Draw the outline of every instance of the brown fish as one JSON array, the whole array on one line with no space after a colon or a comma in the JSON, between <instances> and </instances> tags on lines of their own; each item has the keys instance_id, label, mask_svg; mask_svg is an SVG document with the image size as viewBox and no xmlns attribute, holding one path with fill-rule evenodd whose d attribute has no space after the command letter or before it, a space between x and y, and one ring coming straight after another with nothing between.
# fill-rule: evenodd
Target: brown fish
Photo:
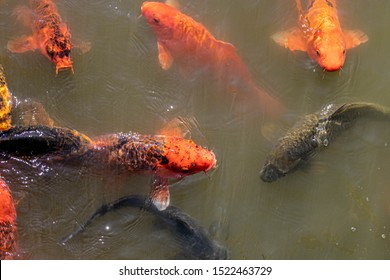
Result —
<instances>
[{"instance_id":1,"label":"brown fish","mask_svg":"<svg viewBox=\"0 0 390 280\"><path fill-rule=\"evenodd\" d=\"M352 126L354 122L362 117L383 120L390 120L390 110L377 104L369 103L350 103L337 106L333 104L325 106L322 110L313 114L306 115L303 119L298 122L287 132L285 136L279 139L275 146L267 157L264 165L260 173L260 178L265 182L273 182L295 169L301 162L308 159L318 148L327 147L330 143L339 133Z\"/></svg>"}]
</instances>

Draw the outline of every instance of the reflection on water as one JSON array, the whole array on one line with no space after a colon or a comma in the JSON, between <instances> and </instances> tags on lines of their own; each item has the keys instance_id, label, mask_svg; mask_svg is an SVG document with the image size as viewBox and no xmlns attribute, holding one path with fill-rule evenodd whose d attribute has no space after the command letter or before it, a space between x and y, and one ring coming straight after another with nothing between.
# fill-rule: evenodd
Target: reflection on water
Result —
<instances>
[{"instance_id":1,"label":"reflection on water","mask_svg":"<svg viewBox=\"0 0 390 280\"><path fill-rule=\"evenodd\" d=\"M294 1L247 0L243 1L180 1L182 11L204 24L215 37L234 44L251 71L254 82L284 102L290 111L278 121L266 121L255 106L242 106L234 96L200 75L189 79L183 78L177 68L165 72L159 67L155 35L143 18L139 18L142 1L119 0L95 1L56 0L60 15L70 28L73 42L91 42L91 50L84 54L75 51L73 55L75 74L61 71L56 78L53 64L37 52L13 54L6 50L6 41L31 31L15 19L14 8L29 1L17 0L0 2L0 63L4 66L10 90L21 100L29 98L41 102L57 125L70 127L92 136L120 131L155 132L171 119L178 116L191 122L191 138L215 151L219 167L207 176L199 174L174 183L171 189L171 203L190 215L206 228L219 243L228 248L230 257L236 259L390 259L390 190L387 185L389 179L390 133L386 124L363 121L336 139L332 145L314 156L305 167L272 184L262 183L258 173L275 141L285 133L300 116L317 111L326 104L359 101L375 102L390 107L390 98L387 91L390 86L387 27L390 23L390 4L386 1L339 1L338 6L342 27L361 29L369 36L368 42L348 52L343 70L339 73L325 73L303 53L293 53L275 44L270 38L273 33L293 26L298 18ZM147 194L151 178L147 176L114 175L109 171L91 171L82 164L70 166L37 162L26 162L15 160L1 160L1 175L12 189L17 204L20 251L31 259L138 259L177 258L181 248L166 229L157 223L149 213L133 209L114 212L98 220L73 243L62 246L57 242L80 225L101 205L130 194Z\"/></svg>"}]
</instances>

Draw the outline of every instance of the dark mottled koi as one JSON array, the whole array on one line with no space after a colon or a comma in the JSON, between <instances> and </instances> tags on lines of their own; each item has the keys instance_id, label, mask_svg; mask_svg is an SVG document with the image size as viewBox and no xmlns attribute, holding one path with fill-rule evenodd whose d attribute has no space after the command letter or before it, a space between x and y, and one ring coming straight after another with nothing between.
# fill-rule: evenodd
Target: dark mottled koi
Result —
<instances>
[{"instance_id":1,"label":"dark mottled koi","mask_svg":"<svg viewBox=\"0 0 390 280\"><path fill-rule=\"evenodd\" d=\"M8 259L12 259L14 254L16 250L17 230L16 221L16 212L10 190L6 183L0 178L0 260Z\"/></svg>"},{"instance_id":2,"label":"dark mottled koi","mask_svg":"<svg viewBox=\"0 0 390 280\"><path fill-rule=\"evenodd\" d=\"M297 167L302 161L307 160L318 148L327 147L334 138L341 132L352 126L357 119L364 118L376 119L390 121L390 110L379 105L370 103L352 103L342 105L330 105L326 106L320 111L316 113L307 115L293 126L284 137L280 138L266 159L260 174L261 179L266 182L272 182L284 176Z\"/></svg>"},{"instance_id":3,"label":"dark mottled koi","mask_svg":"<svg viewBox=\"0 0 390 280\"><path fill-rule=\"evenodd\" d=\"M72 45L70 39L71 35L67 26L62 20L53 1L49 0L29 0L30 4L31 10L26 7L22 7L17 10L19 17L23 18L25 23L31 27L32 31L32 36L23 36L9 41L7 47L12 52L20 53L32 50L39 49L43 55L44 55L56 65L56 73L57 75L59 70L67 69L71 69L72 73L74 72L72 64L71 53L71 49Z\"/></svg>"}]
</instances>

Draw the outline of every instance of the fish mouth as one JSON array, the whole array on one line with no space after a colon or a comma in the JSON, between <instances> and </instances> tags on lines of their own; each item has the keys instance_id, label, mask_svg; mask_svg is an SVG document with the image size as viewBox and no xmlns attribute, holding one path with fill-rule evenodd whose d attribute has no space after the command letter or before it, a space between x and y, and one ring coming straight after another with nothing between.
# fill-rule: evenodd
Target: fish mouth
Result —
<instances>
[{"instance_id":1,"label":"fish mouth","mask_svg":"<svg viewBox=\"0 0 390 280\"><path fill-rule=\"evenodd\" d=\"M260 177L262 181L269 183L273 182L277 180L286 175L286 173L278 169L275 165L271 164L266 164L262 169L260 172Z\"/></svg>"},{"instance_id":2,"label":"fish mouth","mask_svg":"<svg viewBox=\"0 0 390 280\"><path fill-rule=\"evenodd\" d=\"M74 74L73 64L72 66L72 64L60 65L57 64L56 67L56 75L58 75L59 71L63 71L69 69L71 69L72 74Z\"/></svg>"},{"instance_id":3,"label":"fish mouth","mask_svg":"<svg viewBox=\"0 0 390 280\"><path fill-rule=\"evenodd\" d=\"M204 171L205 172L207 172L211 170L212 169L217 168L217 162L216 157L214 153L215 152L210 151L210 154L212 158L212 162L209 165Z\"/></svg>"}]
</instances>

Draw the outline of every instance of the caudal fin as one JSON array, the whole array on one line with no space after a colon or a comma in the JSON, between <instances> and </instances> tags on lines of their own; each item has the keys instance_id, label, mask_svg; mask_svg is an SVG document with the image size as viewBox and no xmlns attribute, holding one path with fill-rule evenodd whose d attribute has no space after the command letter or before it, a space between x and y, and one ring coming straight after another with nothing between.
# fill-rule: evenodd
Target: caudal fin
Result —
<instances>
[{"instance_id":1,"label":"caudal fin","mask_svg":"<svg viewBox=\"0 0 390 280\"><path fill-rule=\"evenodd\" d=\"M261 89L257 88L253 88L260 102L260 106L262 111L267 118L275 119L279 118L286 112L286 108L284 104L276 98L270 95L265 91Z\"/></svg>"}]
</instances>

